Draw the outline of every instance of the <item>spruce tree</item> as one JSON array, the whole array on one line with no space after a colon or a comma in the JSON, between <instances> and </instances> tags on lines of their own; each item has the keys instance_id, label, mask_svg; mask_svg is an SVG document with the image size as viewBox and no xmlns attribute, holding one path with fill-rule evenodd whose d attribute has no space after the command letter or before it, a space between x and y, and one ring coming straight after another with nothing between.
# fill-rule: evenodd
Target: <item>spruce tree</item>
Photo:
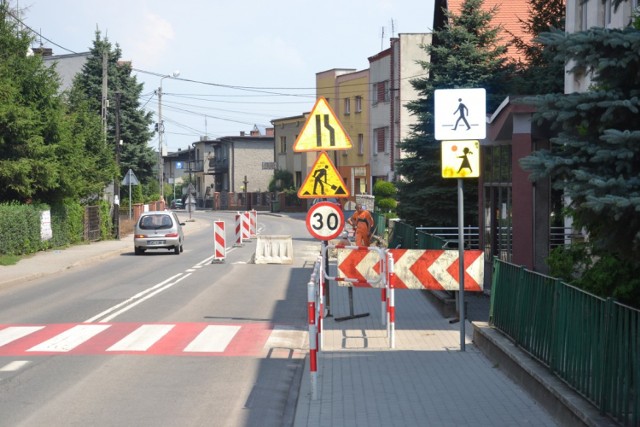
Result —
<instances>
[{"instance_id":1,"label":"spruce tree","mask_svg":"<svg viewBox=\"0 0 640 427\"><path fill-rule=\"evenodd\" d=\"M81 72L76 76L71 93L72 103L86 102L93 112L100 117L102 105L102 87L103 53L107 53L107 62L109 105L107 115L107 143L111 148L114 159L116 151L116 131L115 127L118 103L115 98L119 92L120 138L123 142L120 153L120 172L119 180L131 168L142 182L150 182L157 176L153 169L157 167L157 153L146 144L152 137L151 125L153 121L152 114L144 110L140 105L140 95L143 89L143 85L132 74L131 64L121 60L121 50L117 44L114 48L109 40L102 37L100 31L96 31L95 38L88 58Z\"/></svg>"},{"instance_id":2,"label":"spruce tree","mask_svg":"<svg viewBox=\"0 0 640 427\"><path fill-rule=\"evenodd\" d=\"M54 68L45 66L40 56L29 54L32 36L26 31L19 29L17 12L12 12L8 3L3 1L0 5L0 201L28 201L54 203L70 198L80 202L98 197L113 169L113 161L105 149L100 133L96 131L96 123L99 131L99 119L81 110L70 109L59 92L59 78Z\"/></svg>"},{"instance_id":3,"label":"spruce tree","mask_svg":"<svg viewBox=\"0 0 640 427\"><path fill-rule=\"evenodd\" d=\"M420 95L419 99L406 105L418 120L408 138L400 143L400 147L407 155L396 163L397 174L402 177L398 182L398 214L405 221L413 225L457 226L457 180L441 178L441 142L434 139L434 108L433 97L435 89L484 88L487 93L487 111L492 111L501 103L508 92L509 69L505 60L506 46L499 43L500 28L490 25L497 9L486 11L480 10L485 0L465 0L459 16L445 10L447 21L444 27L433 32L433 43L425 48L431 60L421 64L429 76L411 82ZM477 179L465 179L464 187L465 203L465 224L477 224L478 214Z\"/></svg>"},{"instance_id":4,"label":"spruce tree","mask_svg":"<svg viewBox=\"0 0 640 427\"><path fill-rule=\"evenodd\" d=\"M523 168L530 171L533 180L549 177L555 188L564 192L571 200L567 211L574 219L577 227L585 227L593 243L599 248L623 257L640 260L640 30L631 27L623 29L592 28L584 32L568 34L557 31L540 36L545 45L557 52L557 59L563 64L569 60L572 65L570 72L592 76L592 86L587 92L564 95L546 95L530 99L539 112L535 118L541 123L547 123L558 132L556 137L551 139L551 149L538 151L521 161Z\"/></svg>"},{"instance_id":5,"label":"spruce tree","mask_svg":"<svg viewBox=\"0 0 640 427\"><path fill-rule=\"evenodd\" d=\"M512 37L512 43L523 58L512 62L516 72L512 88L515 94L521 94L532 95L548 93L562 93L564 89L564 63L552 60L555 53L551 48L544 46L538 38L542 34L554 29L563 31L565 27L565 0L529 0L528 15L527 19L519 19L522 30L531 37L530 41L507 31Z\"/></svg>"}]
</instances>

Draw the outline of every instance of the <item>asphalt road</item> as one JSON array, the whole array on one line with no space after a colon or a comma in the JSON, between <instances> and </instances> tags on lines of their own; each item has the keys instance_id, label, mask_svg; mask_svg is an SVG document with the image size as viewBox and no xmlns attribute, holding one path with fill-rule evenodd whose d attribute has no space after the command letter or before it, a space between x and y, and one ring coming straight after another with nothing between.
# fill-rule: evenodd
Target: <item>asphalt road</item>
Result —
<instances>
[{"instance_id":1,"label":"asphalt road","mask_svg":"<svg viewBox=\"0 0 640 427\"><path fill-rule=\"evenodd\" d=\"M303 217L260 215L258 225L260 235L292 235L294 248L294 263L290 265L256 265L250 263L256 244L255 239L241 247L233 247L234 214L230 213L195 212L193 216L211 223L187 236L184 252L178 256L164 251L135 256L133 251L64 273L0 290L0 341L10 342L0 348L0 426L284 426L292 423L306 340L306 285L319 244L306 230ZM212 263L214 218L226 221L228 254L224 263Z\"/></svg>"}]
</instances>

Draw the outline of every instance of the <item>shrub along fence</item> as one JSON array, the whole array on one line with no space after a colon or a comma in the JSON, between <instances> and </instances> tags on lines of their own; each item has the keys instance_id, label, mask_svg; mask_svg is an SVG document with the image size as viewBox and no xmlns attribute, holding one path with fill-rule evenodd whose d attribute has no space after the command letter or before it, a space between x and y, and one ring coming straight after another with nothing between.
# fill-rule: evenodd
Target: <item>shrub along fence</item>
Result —
<instances>
[{"instance_id":1,"label":"shrub along fence","mask_svg":"<svg viewBox=\"0 0 640 427\"><path fill-rule=\"evenodd\" d=\"M640 426L640 310L617 303L610 298L604 299L564 283L557 279L539 274L495 258L492 284L490 322L548 367L554 373L590 401L604 414L609 415L625 426Z\"/></svg>"}]
</instances>

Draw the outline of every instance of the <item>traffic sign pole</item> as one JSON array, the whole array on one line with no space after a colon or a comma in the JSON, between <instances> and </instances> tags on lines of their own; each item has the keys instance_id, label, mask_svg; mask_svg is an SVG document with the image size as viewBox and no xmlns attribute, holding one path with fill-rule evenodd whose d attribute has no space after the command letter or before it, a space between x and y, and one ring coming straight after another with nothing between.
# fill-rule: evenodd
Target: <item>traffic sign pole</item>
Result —
<instances>
[{"instance_id":1,"label":"traffic sign pole","mask_svg":"<svg viewBox=\"0 0 640 427\"><path fill-rule=\"evenodd\" d=\"M464 217L463 213L464 209L463 190L463 179L458 178L458 240L459 262L459 306L460 328L460 350L464 352L465 350L465 316L464 293Z\"/></svg>"}]
</instances>

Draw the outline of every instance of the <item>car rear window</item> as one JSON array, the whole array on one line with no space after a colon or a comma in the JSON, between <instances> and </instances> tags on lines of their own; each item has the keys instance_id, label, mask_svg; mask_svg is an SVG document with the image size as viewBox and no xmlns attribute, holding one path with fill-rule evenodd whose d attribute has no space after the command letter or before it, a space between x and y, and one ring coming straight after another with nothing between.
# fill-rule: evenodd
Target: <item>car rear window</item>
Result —
<instances>
[{"instance_id":1,"label":"car rear window","mask_svg":"<svg viewBox=\"0 0 640 427\"><path fill-rule=\"evenodd\" d=\"M170 215L160 214L153 215L146 215L141 218L139 225L140 229L169 229L173 227L173 221Z\"/></svg>"}]
</instances>

